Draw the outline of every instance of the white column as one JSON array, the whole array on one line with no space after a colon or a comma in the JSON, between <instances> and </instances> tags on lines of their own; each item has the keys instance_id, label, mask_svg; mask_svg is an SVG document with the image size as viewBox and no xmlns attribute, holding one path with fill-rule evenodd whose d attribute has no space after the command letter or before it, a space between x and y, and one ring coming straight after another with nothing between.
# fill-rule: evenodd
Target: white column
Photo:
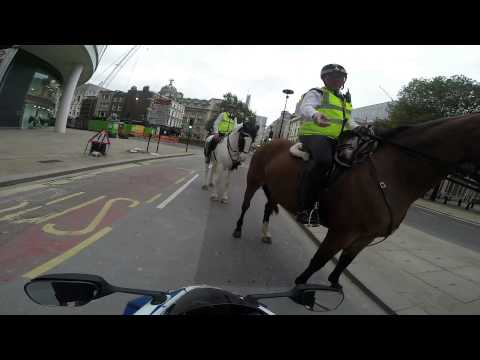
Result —
<instances>
[{"instance_id":1,"label":"white column","mask_svg":"<svg viewBox=\"0 0 480 360\"><path fill-rule=\"evenodd\" d=\"M63 89L62 96L60 100L60 105L57 112L55 126L55 131L59 133L65 133L66 131L67 120L74 92L80 76L83 70L83 64L74 64L71 71L66 79L65 78Z\"/></svg>"}]
</instances>

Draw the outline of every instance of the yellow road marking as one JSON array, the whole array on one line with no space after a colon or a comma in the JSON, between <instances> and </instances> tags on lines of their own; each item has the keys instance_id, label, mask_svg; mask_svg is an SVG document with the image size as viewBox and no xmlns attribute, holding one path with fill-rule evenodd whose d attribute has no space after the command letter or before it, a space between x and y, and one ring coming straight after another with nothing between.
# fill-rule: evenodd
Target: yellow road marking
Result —
<instances>
[{"instance_id":1,"label":"yellow road marking","mask_svg":"<svg viewBox=\"0 0 480 360\"><path fill-rule=\"evenodd\" d=\"M174 183L177 184L178 184L184 181L185 179L185 177L183 177L179 179Z\"/></svg>"},{"instance_id":2,"label":"yellow road marking","mask_svg":"<svg viewBox=\"0 0 480 360\"><path fill-rule=\"evenodd\" d=\"M47 233L54 235L61 236L73 236L84 235L93 231L98 226L112 206L114 202L119 201L130 201L132 204L129 205L129 207L137 207L141 202L127 198L115 198L107 201L99 212L88 226L80 230L61 230L55 229L55 224L51 223L45 224L42 230Z\"/></svg>"},{"instance_id":3,"label":"yellow road marking","mask_svg":"<svg viewBox=\"0 0 480 360\"><path fill-rule=\"evenodd\" d=\"M102 174L104 173L113 172L121 170L123 170L131 168L138 167L138 165L134 163L130 164L126 164L109 167L103 168L99 170L96 170L91 174L96 175Z\"/></svg>"},{"instance_id":4,"label":"yellow road marking","mask_svg":"<svg viewBox=\"0 0 480 360\"><path fill-rule=\"evenodd\" d=\"M68 259L75 255L107 234L113 229L107 226L89 237L85 240L81 242L64 253L54 258L30 271L21 276L30 279L37 277L42 274L57 266Z\"/></svg>"},{"instance_id":5,"label":"yellow road marking","mask_svg":"<svg viewBox=\"0 0 480 360\"><path fill-rule=\"evenodd\" d=\"M39 224L46 221L56 218L68 213L79 209L99 201L107 196L104 195L88 201L81 204L65 210L57 213L52 213L45 216L27 219L21 219L13 222L17 224L22 223L28 223Z\"/></svg>"},{"instance_id":6,"label":"yellow road marking","mask_svg":"<svg viewBox=\"0 0 480 360\"><path fill-rule=\"evenodd\" d=\"M159 193L148 200L145 202L149 204L153 202L162 196L162 193Z\"/></svg>"},{"instance_id":7,"label":"yellow road marking","mask_svg":"<svg viewBox=\"0 0 480 360\"><path fill-rule=\"evenodd\" d=\"M83 194L86 192L77 192L79 193L72 194L46 203L46 205L50 205L69 199Z\"/></svg>"},{"instance_id":8,"label":"yellow road marking","mask_svg":"<svg viewBox=\"0 0 480 360\"><path fill-rule=\"evenodd\" d=\"M25 206L30 202L27 201L25 201L23 202L18 205L11 207L3 209L0 210L0 213L5 212L12 211L10 210L15 210L21 208Z\"/></svg>"},{"instance_id":9,"label":"yellow road marking","mask_svg":"<svg viewBox=\"0 0 480 360\"><path fill-rule=\"evenodd\" d=\"M29 209L17 212L12 214L6 215L1 218L0 217L0 221L8 221L13 220L19 216L26 213L42 208L44 206L38 206Z\"/></svg>"}]
</instances>

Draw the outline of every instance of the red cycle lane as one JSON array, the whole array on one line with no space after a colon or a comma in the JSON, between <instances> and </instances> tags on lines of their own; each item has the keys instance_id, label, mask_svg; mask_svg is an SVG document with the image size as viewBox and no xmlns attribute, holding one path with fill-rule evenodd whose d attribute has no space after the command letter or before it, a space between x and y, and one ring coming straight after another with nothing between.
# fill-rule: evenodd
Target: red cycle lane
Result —
<instances>
[{"instance_id":1,"label":"red cycle lane","mask_svg":"<svg viewBox=\"0 0 480 360\"><path fill-rule=\"evenodd\" d=\"M178 169L172 166L156 167L147 165L142 167L128 169L120 174L108 173L97 175L94 181L75 182L62 186L71 192L84 191L88 196L81 199L68 200L69 208L58 202L55 207L44 207L40 216L35 213L35 217L46 217L35 224L16 223L14 227L25 227L20 232L16 231L12 239L0 246L0 281L6 282L19 277L50 260L62 254L78 245L100 230L126 217L128 213L164 190L166 197L184 182L191 172L185 169ZM93 200L101 196L105 196L84 207L73 209L86 202ZM21 219L34 217L26 213Z\"/></svg>"}]
</instances>

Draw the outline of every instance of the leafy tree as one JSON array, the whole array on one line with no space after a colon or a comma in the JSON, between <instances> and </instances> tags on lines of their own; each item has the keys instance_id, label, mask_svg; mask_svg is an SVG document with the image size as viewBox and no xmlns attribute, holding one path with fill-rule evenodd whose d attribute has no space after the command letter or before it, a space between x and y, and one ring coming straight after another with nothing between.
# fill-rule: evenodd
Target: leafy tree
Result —
<instances>
[{"instance_id":1,"label":"leafy tree","mask_svg":"<svg viewBox=\"0 0 480 360\"><path fill-rule=\"evenodd\" d=\"M440 118L461 115L480 111L480 83L461 75L456 75L449 78L441 76L435 77L431 79L414 79L398 93L399 99L391 105L389 109L391 125L395 126L406 125L428 121Z\"/></svg>"}]
</instances>

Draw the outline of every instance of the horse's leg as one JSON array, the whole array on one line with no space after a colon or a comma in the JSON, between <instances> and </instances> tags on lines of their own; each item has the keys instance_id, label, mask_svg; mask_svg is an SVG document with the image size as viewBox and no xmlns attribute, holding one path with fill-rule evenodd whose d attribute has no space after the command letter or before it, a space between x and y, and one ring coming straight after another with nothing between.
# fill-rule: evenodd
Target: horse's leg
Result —
<instances>
[{"instance_id":1,"label":"horse's leg","mask_svg":"<svg viewBox=\"0 0 480 360\"><path fill-rule=\"evenodd\" d=\"M208 189L208 180L209 172L210 168L209 167L210 163L206 161L205 160L204 178L204 182L202 186L203 191Z\"/></svg>"},{"instance_id":2,"label":"horse's leg","mask_svg":"<svg viewBox=\"0 0 480 360\"><path fill-rule=\"evenodd\" d=\"M219 200L218 196L218 192L219 180L223 174L223 166L218 166L217 162L215 161L212 169L213 175L212 188L212 192L210 197L212 201L217 201Z\"/></svg>"},{"instance_id":3,"label":"horse's leg","mask_svg":"<svg viewBox=\"0 0 480 360\"><path fill-rule=\"evenodd\" d=\"M225 184L222 199L221 197L221 202L226 204L227 202L228 204L228 198L230 182L231 171L229 169L227 170L226 171L225 180Z\"/></svg>"},{"instance_id":4,"label":"horse's leg","mask_svg":"<svg viewBox=\"0 0 480 360\"><path fill-rule=\"evenodd\" d=\"M265 205L263 221L262 226L262 242L270 244L272 243L271 239L271 235L269 231L269 219L273 211L273 209L270 203L268 201Z\"/></svg>"},{"instance_id":5,"label":"horse's leg","mask_svg":"<svg viewBox=\"0 0 480 360\"><path fill-rule=\"evenodd\" d=\"M340 276L343 272L350 264L354 259L365 247L369 243L374 239L369 237L367 238L360 238L356 240L348 247L343 250L338 262L335 268L328 278L330 282L332 287L339 289L343 288L342 287L339 282Z\"/></svg>"},{"instance_id":6,"label":"horse's leg","mask_svg":"<svg viewBox=\"0 0 480 360\"><path fill-rule=\"evenodd\" d=\"M245 213L248 209L250 205L251 200L253 196L260 186L262 184L260 184L256 182L252 182L247 180L247 188L244 195L244 199L242 205L242 210L240 218L238 219L236 227L234 231L233 235L236 239L241 237L241 229L243 224L243 220Z\"/></svg>"},{"instance_id":7,"label":"horse's leg","mask_svg":"<svg viewBox=\"0 0 480 360\"><path fill-rule=\"evenodd\" d=\"M209 187L213 187L214 186L214 182L213 179L217 171L217 161L215 160L211 162L212 165L210 171L210 176L208 181L208 185Z\"/></svg>"},{"instance_id":8,"label":"horse's leg","mask_svg":"<svg viewBox=\"0 0 480 360\"><path fill-rule=\"evenodd\" d=\"M267 202L265 205L264 215L263 219L262 230L262 242L271 244L271 235L269 231L269 219L274 210L278 213L278 209L277 205L272 202L271 197L270 191L266 185L265 186L264 184L263 189L267 198Z\"/></svg>"},{"instance_id":9,"label":"horse's leg","mask_svg":"<svg viewBox=\"0 0 480 360\"><path fill-rule=\"evenodd\" d=\"M357 236L351 233L334 231L329 230L324 240L311 260L308 267L306 269L301 275L296 278L295 284L305 284L312 275L319 270L337 253L342 249L348 247Z\"/></svg>"}]
</instances>

